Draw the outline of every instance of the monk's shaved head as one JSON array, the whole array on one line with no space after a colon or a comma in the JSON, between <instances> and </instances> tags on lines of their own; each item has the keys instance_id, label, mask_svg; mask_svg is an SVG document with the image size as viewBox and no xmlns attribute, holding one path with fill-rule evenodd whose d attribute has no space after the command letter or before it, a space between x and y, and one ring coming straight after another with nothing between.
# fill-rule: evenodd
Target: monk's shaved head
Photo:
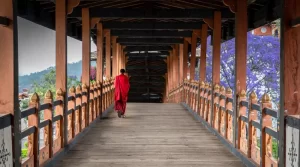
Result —
<instances>
[{"instance_id":1,"label":"monk's shaved head","mask_svg":"<svg viewBox=\"0 0 300 167\"><path fill-rule=\"evenodd\" d=\"M124 74L126 72L125 69L121 69L120 72L120 73Z\"/></svg>"}]
</instances>

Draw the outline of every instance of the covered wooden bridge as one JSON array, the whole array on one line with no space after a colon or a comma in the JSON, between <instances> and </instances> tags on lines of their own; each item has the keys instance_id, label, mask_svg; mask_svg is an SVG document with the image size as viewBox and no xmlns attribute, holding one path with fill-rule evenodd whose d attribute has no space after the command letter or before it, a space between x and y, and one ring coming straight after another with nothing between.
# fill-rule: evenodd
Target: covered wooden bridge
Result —
<instances>
[{"instance_id":1,"label":"covered wooden bridge","mask_svg":"<svg viewBox=\"0 0 300 167\"><path fill-rule=\"evenodd\" d=\"M0 0L0 75L2 83L0 89L0 167L75 166L227 166L298 167L300 163L299 157L300 115L298 98L300 74L299 70L300 54L300 0L146 0ZM56 92L46 91L44 98L35 93L31 96L28 109L20 111L18 95L19 91L18 30L22 28L18 26L17 17L21 17L56 31ZM277 19L281 19L280 32L281 45L280 58L280 104L278 110L273 110L268 93L259 100L254 92L247 97L246 82L247 32L269 23ZM125 68L130 78L131 89L129 95L129 102L143 102L128 104L128 118L119 120L112 111L113 107L114 78L121 68ZM82 40L82 75L81 84L67 88L67 36ZM235 88L231 90L220 85L221 43L234 38L235 42ZM212 38L213 54L212 83L206 82L206 60L207 38L210 34ZM91 41L97 45L97 78L95 83L90 82ZM196 49L201 44L199 75L199 80L195 81ZM26 155L21 155L22 145L20 141L26 137L28 141ZM28 119L28 128L21 130L20 120L24 118ZM272 119L276 119L277 128L272 128ZM43 110L45 119L40 121L40 114ZM148 102L163 102L163 104L153 104ZM274 155L273 149L278 150L278 155ZM44 137L41 145L40 135ZM279 144L273 146L274 141Z\"/></svg>"}]
</instances>

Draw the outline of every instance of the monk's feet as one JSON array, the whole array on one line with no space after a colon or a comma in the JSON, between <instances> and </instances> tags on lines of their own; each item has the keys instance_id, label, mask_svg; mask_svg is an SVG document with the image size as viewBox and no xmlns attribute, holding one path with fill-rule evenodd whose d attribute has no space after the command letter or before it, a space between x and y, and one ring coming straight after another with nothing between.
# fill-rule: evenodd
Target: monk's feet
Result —
<instances>
[{"instance_id":1,"label":"monk's feet","mask_svg":"<svg viewBox=\"0 0 300 167\"><path fill-rule=\"evenodd\" d=\"M123 115L120 117L124 118L127 116Z\"/></svg>"},{"instance_id":2,"label":"monk's feet","mask_svg":"<svg viewBox=\"0 0 300 167\"><path fill-rule=\"evenodd\" d=\"M121 118L121 111L118 111L118 117Z\"/></svg>"}]
</instances>

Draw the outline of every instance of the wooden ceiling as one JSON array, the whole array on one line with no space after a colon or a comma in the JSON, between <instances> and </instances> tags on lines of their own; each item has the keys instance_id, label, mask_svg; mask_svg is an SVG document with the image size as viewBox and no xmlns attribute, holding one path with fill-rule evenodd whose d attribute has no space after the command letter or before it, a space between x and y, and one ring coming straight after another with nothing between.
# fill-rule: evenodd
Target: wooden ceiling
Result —
<instances>
[{"instance_id":1,"label":"wooden ceiling","mask_svg":"<svg viewBox=\"0 0 300 167\"><path fill-rule=\"evenodd\" d=\"M128 63L126 67L131 76L130 81L133 86L130 96L133 101L140 99L145 99L145 93L148 101L154 95L161 97L163 93L165 81L163 76L166 71L166 64L164 60L168 54L165 53L172 48L171 46L177 43L182 43L184 37L190 37L193 29L200 29L203 22L203 18L213 18L213 11L221 11L222 15L222 40L225 41L234 37L234 24L235 16L223 2L222 0L81 0L78 6L74 8L72 14L68 14L67 25L67 30L68 36L81 40L81 8L90 8L90 16L100 18L103 25L104 29L111 29L111 34L118 37L117 42L123 45L128 53ZM20 16L51 29L55 29L55 0L20 0L18 12ZM250 30L268 23L278 18L280 14L279 9L280 0L248 0L248 26ZM94 41L96 41L95 29L91 28L91 35ZM134 52L146 51L140 54L129 54ZM158 51L155 53L147 53L147 51ZM210 29L208 34L211 35Z\"/></svg>"}]
</instances>

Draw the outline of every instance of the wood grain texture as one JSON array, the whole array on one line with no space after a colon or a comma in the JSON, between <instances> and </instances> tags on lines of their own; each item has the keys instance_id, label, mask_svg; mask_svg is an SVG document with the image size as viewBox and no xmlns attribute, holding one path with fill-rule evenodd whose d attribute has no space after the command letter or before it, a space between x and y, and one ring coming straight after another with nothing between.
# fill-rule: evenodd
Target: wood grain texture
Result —
<instances>
[{"instance_id":1,"label":"wood grain texture","mask_svg":"<svg viewBox=\"0 0 300 167\"><path fill-rule=\"evenodd\" d=\"M223 166L240 167L244 166L240 160L229 152L216 137L207 131L199 122L195 121L191 115L183 109L183 107L177 104L157 104L129 103L127 107L127 118L123 119L118 119L115 113L111 113L107 118L100 121L63 159L60 163L55 166L60 167L95 167L99 166L120 167L162 167L166 166L179 167L195 167L203 166L212 167Z\"/></svg>"},{"instance_id":2,"label":"wood grain texture","mask_svg":"<svg viewBox=\"0 0 300 167\"><path fill-rule=\"evenodd\" d=\"M97 72L96 70L97 74L97 81L103 82L103 28L102 23L97 23Z\"/></svg>"},{"instance_id":3,"label":"wood grain texture","mask_svg":"<svg viewBox=\"0 0 300 167\"><path fill-rule=\"evenodd\" d=\"M90 22L89 9L87 8L83 8L82 11L82 83L87 85L89 88L90 82L90 49L91 45L90 28Z\"/></svg>"},{"instance_id":4,"label":"wood grain texture","mask_svg":"<svg viewBox=\"0 0 300 167\"><path fill-rule=\"evenodd\" d=\"M67 42L66 29L66 4L66 0L61 0L63 1L59 1L56 5L56 54L56 72L57 70L56 77L56 89L62 89L65 94L67 92L66 87L67 78L66 80L67 72L67 45L66 40Z\"/></svg>"},{"instance_id":5,"label":"wood grain texture","mask_svg":"<svg viewBox=\"0 0 300 167\"><path fill-rule=\"evenodd\" d=\"M248 29L247 14L247 0L240 0L237 3L236 22L235 27L236 25L236 39L235 46L236 50L235 51L236 59L235 64L236 64L235 68L236 74L236 89L238 94L241 90L246 90L246 78L247 76L246 71L247 51L247 33Z\"/></svg>"},{"instance_id":6,"label":"wood grain texture","mask_svg":"<svg viewBox=\"0 0 300 167\"><path fill-rule=\"evenodd\" d=\"M206 79L206 60L207 44L207 36L208 26L207 24L203 24L202 26L201 35L201 50L200 61L199 80L201 81L205 81Z\"/></svg>"},{"instance_id":7,"label":"wood grain texture","mask_svg":"<svg viewBox=\"0 0 300 167\"><path fill-rule=\"evenodd\" d=\"M110 78L111 76L111 35L110 30L107 30L106 35L106 60L105 65L106 63L106 78Z\"/></svg>"},{"instance_id":8,"label":"wood grain texture","mask_svg":"<svg viewBox=\"0 0 300 167\"><path fill-rule=\"evenodd\" d=\"M213 38L213 54L212 73L212 77L213 85L221 83L220 82L220 65L221 47L221 12L217 11L214 14L214 21Z\"/></svg>"},{"instance_id":9,"label":"wood grain texture","mask_svg":"<svg viewBox=\"0 0 300 167\"><path fill-rule=\"evenodd\" d=\"M290 24L291 20L295 19L300 16L300 1L296 0L285 1L284 16L284 45L283 43L284 49L283 48L284 56L284 108L287 112L288 115L299 115L300 113L299 101L300 97L299 95L300 87L299 88L300 82L300 67L299 69L300 63L300 27L292 28Z\"/></svg>"},{"instance_id":10,"label":"wood grain texture","mask_svg":"<svg viewBox=\"0 0 300 167\"><path fill-rule=\"evenodd\" d=\"M184 70L183 74L183 78L186 79L187 79L188 69L188 41L186 40L184 40L183 53L183 70Z\"/></svg>"},{"instance_id":11,"label":"wood grain texture","mask_svg":"<svg viewBox=\"0 0 300 167\"><path fill-rule=\"evenodd\" d=\"M192 35L191 46L191 51L190 66L190 79L193 80L194 80L195 76L195 72L196 60L196 54L197 36L194 32Z\"/></svg>"},{"instance_id":12,"label":"wood grain texture","mask_svg":"<svg viewBox=\"0 0 300 167\"><path fill-rule=\"evenodd\" d=\"M14 37L13 30L13 24L8 25L10 26L4 27L5 26L0 26L0 59L1 59L0 64L0 72L1 80L4 81L1 86L0 89L0 113L9 113L14 114L14 76L14 69L13 71L14 65L14 52L13 35ZM13 9L12 0L1 0L0 3L0 16L3 16L8 18L13 21Z\"/></svg>"}]
</instances>

